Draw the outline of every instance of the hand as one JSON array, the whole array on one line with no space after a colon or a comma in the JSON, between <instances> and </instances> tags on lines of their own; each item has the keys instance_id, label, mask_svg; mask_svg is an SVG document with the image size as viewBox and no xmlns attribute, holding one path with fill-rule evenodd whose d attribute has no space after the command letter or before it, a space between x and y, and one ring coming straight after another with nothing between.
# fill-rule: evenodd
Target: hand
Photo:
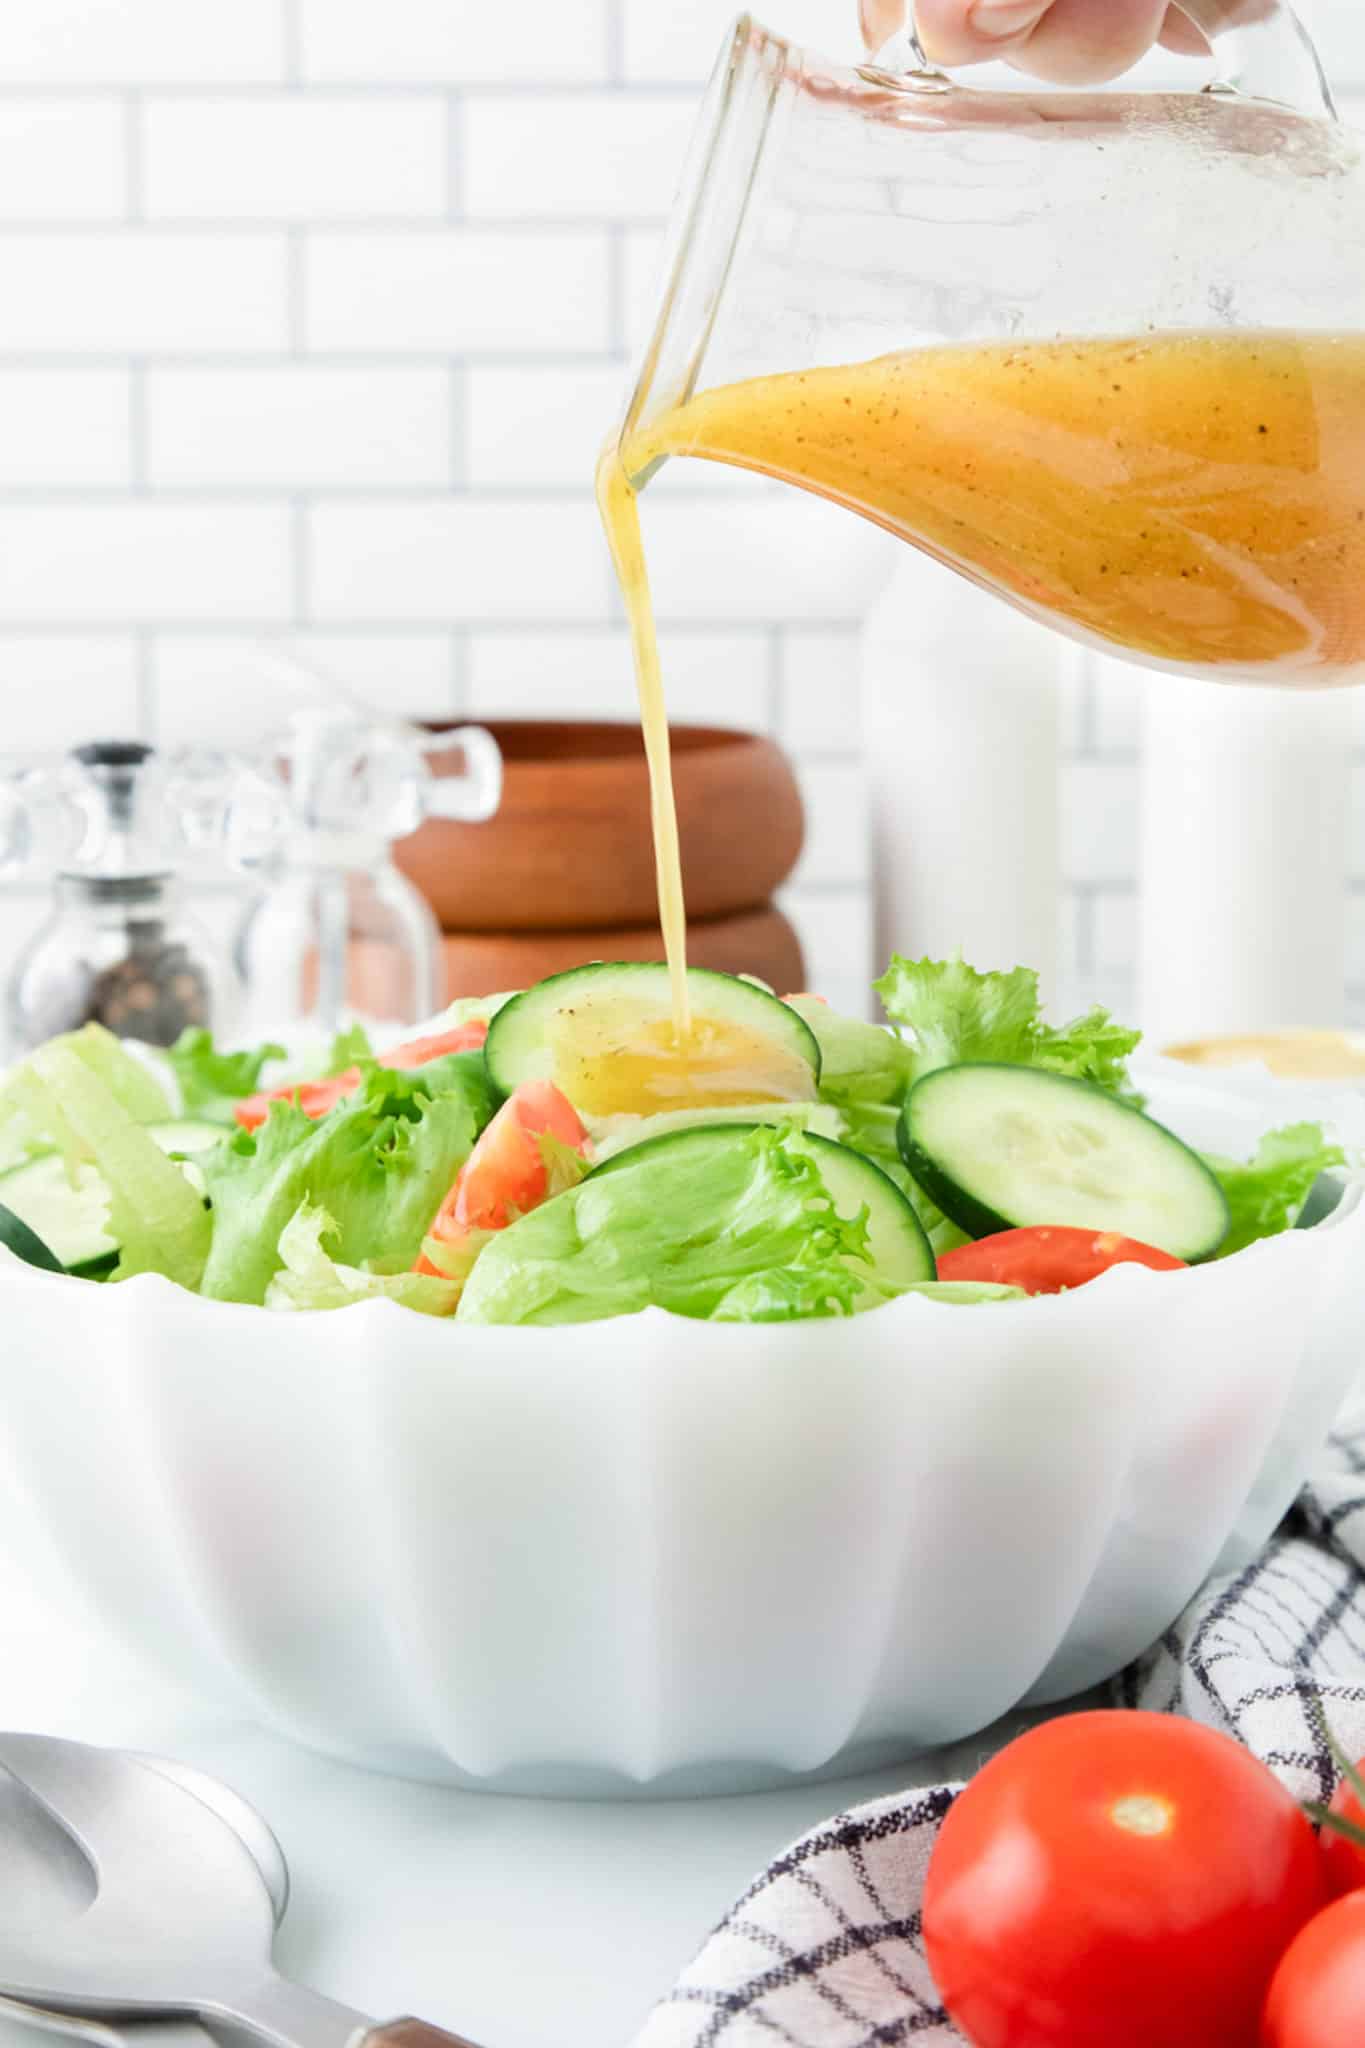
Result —
<instances>
[{"instance_id":1,"label":"hand","mask_svg":"<svg viewBox=\"0 0 1365 2048\"><path fill-rule=\"evenodd\" d=\"M1059 83L1100 82L1123 74L1155 43L1194 56L1208 50L1207 42L1185 12L1163 0L916 0L914 11L921 44L932 62L951 67L995 59ZM871 51L880 50L906 22L909 0L859 0L864 37ZM1217 13L1236 14L1237 7L1204 0L1196 7L1202 18Z\"/></svg>"}]
</instances>

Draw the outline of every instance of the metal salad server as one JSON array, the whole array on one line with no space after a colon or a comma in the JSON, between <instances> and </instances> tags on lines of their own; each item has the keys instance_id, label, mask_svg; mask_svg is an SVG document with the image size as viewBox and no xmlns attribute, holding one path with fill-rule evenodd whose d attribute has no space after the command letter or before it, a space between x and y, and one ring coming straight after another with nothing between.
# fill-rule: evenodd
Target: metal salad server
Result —
<instances>
[{"instance_id":1,"label":"metal salad server","mask_svg":"<svg viewBox=\"0 0 1365 2048\"><path fill-rule=\"evenodd\" d=\"M93 1898L79 1914L20 1904L0 1921L0 1996L33 2007L107 2021L193 2017L246 2030L278 2048L471 2048L459 2038L411 2017L383 2023L279 1977L272 1964L275 1911L257 1863L234 1827L200 1797L124 1753L38 1735L0 1734L0 1764L58 1826L87 1865Z\"/></svg>"},{"instance_id":2,"label":"metal salad server","mask_svg":"<svg viewBox=\"0 0 1365 2048\"><path fill-rule=\"evenodd\" d=\"M177 1761L134 1753L133 1760L186 1789L233 1828L250 1851L269 1895L276 1926L281 1925L289 1899L289 1872L281 1847L269 1825L244 1798L217 1779ZM12 1999L0 1998L0 2018L8 2015L33 2028L87 2041L97 2048L213 2048L212 2039L196 2021L154 2020L129 2023L117 2028L104 2021L27 2005Z\"/></svg>"}]
</instances>

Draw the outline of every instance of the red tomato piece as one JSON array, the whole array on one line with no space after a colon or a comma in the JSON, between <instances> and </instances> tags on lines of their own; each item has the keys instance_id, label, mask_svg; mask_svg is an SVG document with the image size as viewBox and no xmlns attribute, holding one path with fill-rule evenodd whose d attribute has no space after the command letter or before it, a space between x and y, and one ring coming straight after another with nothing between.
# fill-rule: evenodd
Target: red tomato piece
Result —
<instances>
[{"instance_id":1,"label":"red tomato piece","mask_svg":"<svg viewBox=\"0 0 1365 2048\"><path fill-rule=\"evenodd\" d=\"M945 2005L976 2048L1251 2048L1270 1979L1288 1945L1324 1902L1325 1884L1316 1838L1292 1797L1267 1768L1229 1737L1177 1717L1115 1710L1062 1716L1023 1735L986 1765L950 1809L931 1858L922 1905L927 1958Z\"/></svg>"},{"instance_id":2,"label":"red tomato piece","mask_svg":"<svg viewBox=\"0 0 1365 2048\"><path fill-rule=\"evenodd\" d=\"M1365 1889L1365 1845L1359 1844L1325 1824L1320 1833L1320 1842L1329 1888L1334 1896L1342 1896L1358 1889ZM1365 1808L1347 1780L1343 1778L1330 1803L1331 1811L1365 1830Z\"/></svg>"},{"instance_id":3,"label":"red tomato piece","mask_svg":"<svg viewBox=\"0 0 1365 2048\"><path fill-rule=\"evenodd\" d=\"M1043 1226L1007 1230L950 1251L937 1260L938 1278L944 1281L986 1282L1014 1286L1032 1294L1054 1293L1080 1286L1120 1263L1135 1263L1160 1271L1183 1269L1185 1262L1159 1249L1117 1234L1062 1226Z\"/></svg>"},{"instance_id":4,"label":"red tomato piece","mask_svg":"<svg viewBox=\"0 0 1365 2048\"><path fill-rule=\"evenodd\" d=\"M548 1190L548 1173L538 1139L548 1134L582 1155L588 1142L587 1132L572 1105L559 1089L547 1081L532 1081L518 1087L483 1132L433 1221L429 1235L456 1249L464 1245L472 1233L500 1230L544 1200ZM413 1270L438 1274L441 1269L422 1253Z\"/></svg>"},{"instance_id":5,"label":"red tomato piece","mask_svg":"<svg viewBox=\"0 0 1365 2048\"><path fill-rule=\"evenodd\" d=\"M1260 2038L1263 2048L1354 2048L1365 2039L1365 1892L1356 1891L1336 1901L1308 1923L1285 1953L1276 1971L1266 2001Z\"/></svg>"},{"instance_id":6,"label":"red tomato piece","mask_svg":"<svg viewBox=\"0 0 1365 2048\"><path fill-rule=\"evenodd\" d=\"M293 1101L314 1121L320 1118L361 1085L362 1075L360 1067L350 1067L337 1075L257 1094L237 1102L234 1112L237 1123L250 1132L265 1121L273 1101ZM390 1069L411 1070L446 1055L481 1048L488 1035L488 1024L480 1019L451 1031L407 1042L382 1054L382 1064Z\"/></svg>"}]
</instances>

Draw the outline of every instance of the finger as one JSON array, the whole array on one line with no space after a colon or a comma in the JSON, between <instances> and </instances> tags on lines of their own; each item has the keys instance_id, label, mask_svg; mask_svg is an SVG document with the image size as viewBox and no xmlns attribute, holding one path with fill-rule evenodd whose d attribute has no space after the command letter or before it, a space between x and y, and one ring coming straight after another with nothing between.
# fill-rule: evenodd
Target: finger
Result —
<instances>
[{"instance_id":1,"label":"finger","mask_svg":"<svg viewBox=\"0 0 1365 2048\"><path fill-rule=\"evenodd\" d=\"M926 54L938 63L952 66L1001 58L1036 75L1061 83L1101 82L1127 71L1156 40L1168 12L1166 0L1049 0L957 0L918 0L917 19Z\"/></svg>"},{"instance_id":2,"label":"finger","mask_svg":"<svg viewBox=\"0 0 1365 2048\"><path fill-rule=\"evenodd\" d=\"M1210 46L1207 38L1178 6L1170 6L1159 39L1163 47L1180 55L1204 56L1209 54Z\"/></svg>"},{"instance_id":3,"label":"finger","mask_svg":"<svg viewBox=\"0 0 1365 2048\"><path fill-rule=\"evenodd\" d=\"M864 43L869 52L876 56L905 27L909 0L859 0L860 21Z\"/></svg>"}]
</instances>

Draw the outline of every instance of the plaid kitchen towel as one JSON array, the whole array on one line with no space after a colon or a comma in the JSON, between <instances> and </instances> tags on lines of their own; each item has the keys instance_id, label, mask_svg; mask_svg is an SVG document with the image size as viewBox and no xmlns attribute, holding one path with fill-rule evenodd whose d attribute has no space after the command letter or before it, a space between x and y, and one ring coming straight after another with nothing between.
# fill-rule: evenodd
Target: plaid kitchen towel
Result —
<instances>
[{"instance_id":1,"label":"plaid kitchen towel","mask_svg":"<svg viewBox=\"0 0 1365 2048\"><path fill-rule=\"evenodd\" d=\"M940 1822L959 1788L947 1785L891 1797L836 1816L777 1857L734 1906L639 2035L636 2048L887 2048L906 2040L921 2048L963 2048L937 1999L920 1944L919 1906L925 1870ZM1240 1737L1301 1798L1329 1798L1336 1776L1316 1705L1320 1699L1336 1739L1354 1757L1365 1755L1365 1409L1364 1403L1339 1421L1292 1515L1255 1562L1233 1579L1210 1583L1160 1643L1113 1684L1114 1704L1182 1713Z\"/></svg>"}]
</instances>

